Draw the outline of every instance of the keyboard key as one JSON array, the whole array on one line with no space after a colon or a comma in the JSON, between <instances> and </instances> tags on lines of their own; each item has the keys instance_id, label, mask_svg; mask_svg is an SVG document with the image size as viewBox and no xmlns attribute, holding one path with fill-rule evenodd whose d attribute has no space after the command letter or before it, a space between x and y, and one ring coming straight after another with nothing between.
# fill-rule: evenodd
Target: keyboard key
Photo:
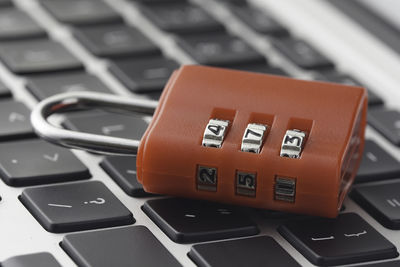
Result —
<instances>
[{"instance_id":1,"label":"keyboard key","mask_svg":"<svg viewBox=\"0 0 400 267\"><path fill-rule=\"evenodd\" d=\"M246 24L255 31L262 34L277 36L285 36L289 34L287 30L280 24L269 15L259 9L256 8L249 5L234 4L230 6L233 13L237 16Z\"/></svg>"},{"instance_id":2,"label":"keyboard key","mask_svg":"<svg viewBox=\"0 0 400 267\"><path fill-rule=\"evenodd\" d=\"M132 0L130 1L143 3L150 4L154 4L165 3L180 2L184 2L187 0Z\"/></svg>"},{"instance_id":3,"label":"keyboard key","mask_svg":"<svg viewBox=\"0 0 400 267\"><path fill-rule=\"evenodd\" d=\"M32 139L33 140L17 141L4 143L0 143L0 174L5 183L11 186L23 186L70 181L90 178L90 172L69 150L48 143L40 140Z\"/></svg>"},{"instance_id":4,"label":"keyboard key","mask_svg":"<svg viewBox=\"0 0 400 267\"><path fill-rule=\"evenodd\" d=\"M132 224L135 222L132 214L113 194L103 183L96 181L84 182L68 184L47 186L25 189L21 194L20 199L25 206L46 230L50 232L59 233L92 229Z\"/></svg>"},{"instance_id":5,"label":"keyboard key","mask_svg":"<svg viewBox=\"0 0 400 267\"><path fill-rule=\"evenodd\" d=\"M72 130L104 135L140 140L148 125L143 118L138 116L113 113L97 112L89 112L91 113L73 114L69 114L66 121L62 124L67 128Z\"/></svg>"},{"instance_id":6,"label":"keyboard key","mask_svg":"<svg viewBox=\"0 0 400 267\"><path fill-rule=\"evenodd\" d=\"M178 40L178 42L183 49L196 61L200 64L205 65L225 66L230 65L259 62L266 63L264 56L257 52L241 39L224 33L220 34L211 34L193 35L181 36Z\"/></svg>"},{"instance_id":7,"label":"keyboard key","mask_svg":"<svg viewBox=\"0 0 400 267\"><path fill-rule=\"evenodd\" d=\"M363 159L359 169L355 182L357 183L361 182L378 181L383 179L398 178L400 177L400 163L387 152L384 150L373 141L367 139L365 143L364 154Z\"/></svg>"},{"instance_id":8,"label":"keyboard key","mask_svg":"<svg viewBox=\"0 0 400 267\"><path fill-rule=\"evenodd\" d=\"M34 132L29 120L30 112L26 106L22 103L9 100L0 101L0 141L2 141L35 136Z\"/></svg>"},{"instance_id":9,"label":"keyboard key","mask_svg":"<svg viewBox=\"0 0 400 267\"><path fill-rule=\"evenodd\" d=\"M184 2L181 3L169 3L153 5L140 5L140 8L145 15L161 29L165 31L177 33L190 33L190 34L203 32L218 31L224 30L224 26L217 21L200 7Z\"/></svg>"},{"instance_id":10,"label":"keyboard key","mask_svg":"<svg viewBox=\"0 0 400 267\"><path fill-rule=\"evenodd\" d=\"M246 215L242 213L236 208L221 204L213 203L204 201L175 198L148 200L142 207L143 211L158 225L169 238L178 243L189 243L245 236L257 234L259 231L257 227Z\"/></svg>"},{"instance_id":11,"label":"keyboard key","mask_svg":"<svg viewBox=\"0 0 400 267\"><path fill-rule=\"evenodd\" d=\"M325 266L329 266L393 258L399 255L395 246L373 228L357 214L353 213L345 213L339 215L336 219L320 218L310 218L290 221L285 224L280 226L278 230L291 244L311 262L316 265Z\"/></svg>"},{"instance_id":12,"label":"keyboard key","mask_svg":"<svg viewBox=\"0 0 400 267\"><path fill-rule=\"evenodd\" d=\"M86 91L92 91L106 93L113 93L104 83L99 80L96 76L82 72L74 72L72 73L65 73L46 75L35 76L29 77L27 83L27 87L30 91L38 100L42 100L48 97L56 94L65 92Z\"/></svg>"},{"instance_id":13,"label":"keyboard key","mask_svg":"<svg viewBox=\"0 0 400 267\"><path fill-rule=\"evenodd\" d=\"M320 77L320 80L323 80L331 82L344 84L349 85L360 86L365 88L365 85L362 84L358 81L352 77L348 75L334 72L335 73L323 74L323 77ZM383 105L383 100L377 95L369 90L368 91L368 104L371 106Z\"/></svg>"},{"instance_id":14,"label":"keyboard key","mask_svg":"<svg viewBox=\"0 0 400 267\"><path fill-rule=\"evenodd\" d=\"M285 38L283 39L276 39L274 42L274 47L291 60L295 64L300 67L306 69L329 69L334 67L333 63L314 48L309 44L301 40L290 38Z\"/></svg>"},{"instance_id":15,"label":"keyboard key","mask_svg":"<svg viewBox=\"0 0 400 267\"><path fill-rule=\"evenodd\" d=\"M354 188L351 194L351 197L378 221L384 226L391 229L400 229L400 197L399 199L400 181L391 182L379 183L380 184L374 183L370 184L360 185Z\"/></svg>"},{"instance_id":16,"label":"keyboard key","mask_svg":"<svg viewBox=\"0 0 400 267\"><path fill-rule=\"evenodd\" d=\"M29 254L25 255L15 256L7 259L1 263L1 267L61 267L61 266L58 262L54 257L54 256L49 253L42 252L42 253Z\"/></svg>"},{"instance_id":17,"label":"keyboard key","mask_svg":"<svg viewBox=\"0 0 400 267\"><path fill-rule=\"evenodd\" d=\"M180 66L175 61L159 57L154 58L144 58L138 59L113 61L110 67L110 71L131 91L137 93L144 93L156 91L162 91L169 78L173 71Z\"/></svg>"},{"instance_id":18,"label":"keyboard key","mask_svg":"<svg viewBox=\"0 0 400 267\"><path fill-rule=\"evenodd\" d=\"M74 56L60 44L53 41L45 40L29 40L31 41L9 42L0 44L0 58L12 72L19 74L28 74L44 72L49 72L82 68L82 65L76 57Z\"/></svg>"},{"instance_id":19,"label":"keyboard key","mask_svg":"<svg viewBox=\"0 0 400 267\"><path fill-rule=\"evenodd\" d=\"M138 182L137 178L136 167L136 158L130 157L106 157L100 164L101 166L107 173L123 190L127 194L134 197L140 197L149 196L150 194L145 192L142 185Z\"/></svg>"},{"instance_id":20,"label":"keyboard key","mask_svg":"<svg viewBox=\"0 0 400 267\"><path fill-rule=\"evenodd\" d=\"M274 266L297 267L301 267L273 238L266 236L255 237L218 242L199 244L193 246L188 254L189 257L194 261L197 266L208 266L231 267L251 266L254 267Z\"/></svg>"},{"instance_id":21,"label":"keyboard key","mask_svg":"<svg viewBox=\"0 0 400 267\"><path fill-rule=\"evenodd\" d=\"M11 0L0 0L0 7L9 6L13 5L12 4Z\"/></svg>"},{"instance_id":22,"label":"keyboard key","mask_svg":"<svg viewBox=\"0 0 400 267\"><path fill-rule=\"evenodd\" d=\"M400 146L400 112L396 110L380 109L370 109L368 112L368 124L369 124L395 145Z\"/></svg>"},{"instance_id":23,"label":"keyboard key","mask_svg":"<svg viewBox=\"0 0 400 267\"><path fill-rule=\"evenodd\" d=\"M62 0L41 0L41 2L46 9L58 20L63 23L75 25L96 25L102 23L120 22L122 20L118 13L101 0L70 0L66 1Z\"/></svg>"},{"instance_id":24,"label":"keyboard key","mask_svg":"<svg viewBox=\"0 0 400 267\"><path fill-rule=\"evenodd\" d=\"M182 266L145 226L131 226L120 228L94 231L90 232L71 234L66 235L63 239L61 246L74 261L78 266L85 267L93 266L100 267L108 267L112 266L125 267L134 266L157 267L161 266L166 267L175 267Z\"/></svg>"},{"instance_id":25,"label":"keyboard key","mask_svg":"<svg viewBox=\"0 0 400 267\"><path fill-rule=\"evenodd\" d=\"M30 17L24 12L16 9L11 8L9 9L0 9L0 41L4 41L20 39L26 38L41 37L47 36L45 30L40 26Z\"/></svg>"},{"instance_id":26,"label":"keyboard key","mask_svg":"<svg viewBox=\"0 0 400 267\"><path fill-rule=\"evenodd\" d=\"M110 25L106 26L81 28L75 31L75 35L80 42L93 54L100 57L110 57L133 56L140 56L157 54L161 53L160 49L151 41L137 29L122 25Z\"/></svg>"},{"instance_id":27,"label":"keyboard key","mask_svg":"<svg viewBox=\"0 0 400 267\"><path fill-rule=\"evenodd\" d=\"M285 76L289 76L290 75L283 70L283 69L276 67L269 66L266 64L252 64L250 65L245 65L233 66L229 66L229 68L246 71L252 72L263 73L268 74Z\"/></svg>"},{"instance_id":28,"label":"keyboard key","mask_svg":"<svg viewBox=\"0 0 400 267\"><path fill-rule=\"evenodd\" d=\"M11 93L4 83L3 84L0 80L0 97L7 97L11 96Z\"/></svg>"}]
</instances>

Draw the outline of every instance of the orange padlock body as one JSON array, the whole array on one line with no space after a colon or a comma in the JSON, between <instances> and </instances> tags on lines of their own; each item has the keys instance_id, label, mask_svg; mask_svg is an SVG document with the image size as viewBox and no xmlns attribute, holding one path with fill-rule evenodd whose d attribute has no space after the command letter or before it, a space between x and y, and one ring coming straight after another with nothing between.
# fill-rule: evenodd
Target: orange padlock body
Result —
<instances>
[{"instance_id":1,"label":"orange padlock body","mask_svg":"<svg viewBox=\"0 0 400 267\"><path fill-rule=\"evenodd\" d=\"M137 157L137 177L147 192L190 198L194 198L252 207L328 217L336 217L344 199L356 175L363 153L367 106L367 94L364 88L330 83L298 80L284 77L201 66L183 66L172 75L163 93L151 123L143 136ZM244 131L249 123L269 125L260 154L241 151L241 144ZM207 147L201 145L205 128L210 119L230 120L230 124L221 148ZM281 145L286 131L291 129L298 129L307 133L301 157L297 159L280 156ZM275 199L274 188L277 176L295 178L296 184L294 203ZM217 168L217 182L216 191L198 190L196 175L199 165ZM256 174L256 183L255 196L238 195L236 189L236 174L239 170Z\"/></svg>"}]
</instances>

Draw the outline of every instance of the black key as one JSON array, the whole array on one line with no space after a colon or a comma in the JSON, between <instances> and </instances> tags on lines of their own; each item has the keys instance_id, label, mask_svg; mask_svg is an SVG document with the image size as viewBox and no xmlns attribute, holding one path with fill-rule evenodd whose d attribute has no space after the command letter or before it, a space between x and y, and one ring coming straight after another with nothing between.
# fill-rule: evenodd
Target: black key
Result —
<instances>
[{"instance_id":1,"label":"black key","mask_svg":"<svg viewBox=\"0 0 400 267\"><path fill-rule=\"evenodd\" d=\"M290 38L285 38L283 39L276 39L274 42L274 47L287 57L294 63L300 67L306 69L329 69L334 67L333 63L314 48L309 44L301 40Z\"/></svg>"},{"instance_id":2,"label":"black key","mask_svg":"<svg viewBox=\"0 0 400 267\"><path fill-rule=\"evenodd\" d=\"M370 140L366 140L365 145L363 159L358 172L355 182L360 183L358 182L378 181L383 179L398 178L400 177L400 163L387 152L384 150L374 142Z\"/></svg>"},{"instance_id":3,"label":"black key","mask_svg":"<svg viewBox=\"0 0 400 267\"><path fill-rule=\"evenodd\" d=\"M390 261L388 262L383 262L372 264L366 265L362 265L365 267L396 267L400 266L400 261Z\"/></svg>"},{"instance_id":4,"label":"black key","mask_svg":"<svg viewBox=\"0 0 400 267\"><path fill-rule=\"evenodd\" d=\"M85 267L93 266L100 267L108 267L112 266L125 267L137 266L154 267L175 267L182 266L145 226L132 226L122 228L102 230L82 233L70 234L66 235L63 239L61 246L74 261L78 266Z\"/></svg>"},{"instance_id":5,"label":"black key","mask_svg":"<svg viewBox=\"0 0 400 267\"><path fill-rule=\"evenodd\" d=\"M131 224L135 222L132 214L113 194L103 183L96 181L86 182L38 187L25 189L21 194L20 199L25 206L46 230L50 232L58 233L91 229L124 225Z\"/></svg>"},{"instance_id":6,"label":"black key","mask_svg":"<svg viewBox=\"0 0 400 267\"><path fill-rule=\"evenodd\" d=\"M11 101L5 100L7 101L0 101L0 141L22 138L30 137L35 136L34 132L29 120L30 112L24 104L19 102Z\"/></svg>"},{"instance_id":7,"label":"black key","mask_svg":"<svg viewBox=\"0 0 400 267\"><path fill-rule=\"evenodd\" d=\"M12 4L11 0L0 0L0 7L9 6L13 5Z\"/></svg>"},{"instance_id":8,"label":"black key","mask_svg":"<svg viewBox=\"0 0 400 267\"><path fill-rule=\"evenodd\" d=\"M229 68L246 71L252 72L263 73L268 74L285 76L289 76L288 72L287 74L283 69L277 67L273 67L266 64L252 64L250 65L245 65L233 66L229 66Z\"/></svg>"},{"instance_id":9,"label":"black key","mask_svg":"<svg viewBox=\"0 0 400 267\"><path fill-rule=\"evenodd\" d=\"M138 56L152 55L161 53L160 49L142 33L135 28L122 25L108 25L106 26L80 28L75 31L75 35L80 42L93 54L97 56L104 57Z\"/></svg>"},{"instance_id":10,"label":"black key","mask_svg":"<svg viewBox=\"0 0 400 267\"><path fill-rule=\"evenodd\" d=\"M220 239L231 238L243 236L254 235L259 232L257 227L246 215L242 213L236 208L225 205L203 201L175 198L170 198L166 199L148 200L142 207L144 211L163 231L169 238L178 243L189 243Z\"/></svg>"},{"instance_id":11,"label":"black key","mask_svg":"<svg viewBox=\"0 0 400 267\"><path fill-rule=\"evenodd\" d=\"M245 266L260 267L271 266L299 267L301 266L272 238L267 236L260 236L255 237L218 242L199 244L193 246L188 254L189 257L195 262L197 266L208 266L231 267L240 267Z\"/></svg>"},{"instance_id":12,"label":"black key","mask_svg":"<svg viewBox=\"0 0 400 267\"><path fill-rule=\"evenodd\" d=\"M368 113L368 123L378 131L389 140L389 141L398 146L400 146L400 112L396 110L378 109L370 109Z\"/></svg>"},{"instance_id":13,"label":"black key","mask_svg":"<svg viewBox=\"0 0 400 267\"><path fill-rule=\"evenodd\" d=\"M238 38L224 33L219 34L211 34L193 35L181 36L178 40L179 44L192 58L200 64L207 65L223 66L259 62L266 63L264 56L259 53L242 40Z\"/></svg>"},{"instance_id":14,"label":"black key","mask_svg":"<svg viewBox=\"0 0 400 267\"><path fill-rule=\"evenodd\" d=\"M202 8L188 3L184 2L182 3L169 3L153 5L141 5L140 7L143 13L161 29L165 31L177 33L195 33L215 31L224 31L224 26L207 13Z\"/></svg>"},{"instance_id":15,"label":"black key","mask_svg":"<svg viewBox=\"0 0 400 267\"><path fill-rule=\"evenodd\" d=\"M38 37L42 37L46 36L45 30L40 26L30 17L24 12L16 9L0 9L0 41L4 41L21 39L28 38Z\"/></svg>"},{"instance_id":16,"label":"black key","mask_svg":"<svg viewBox=\"0 0 400 267\"><path fill-rule=\"evenodd\" d=\"M72 73L65 73L46 75L37 76L29 77L27 83L27 87L35 97L39 100L43 100L43 99L56 94L65 92L86 91L92 91L106 93L113 93L104 83L99 80L96 76L82 72L74 72Z\"/></svg>"},{"instance_id":17,"label":"black key","mask_svg":"<svg viewBox=\"0 0 400 267\"><path fill-rule=\"evenodd\" d=\"M234 13L236 15L245 23L251 28L259 33L276 36L284 36L289 34L287 30L280 24L268 14L254 7L248 5L232 4L231 9Z\"/></svg>"},{"instance_id":18,"label":"black key","mask_svg":"<svg viewBox=\"0 0 400 267\"><path fill-rule=\"evenodd\" d=\"M135 197L140 197L149 196L150 194L145 192L142 185L138 182L137 178L136 167L136 158L128 157L106 157L100 164L101 166L120 187L129 195Z\"/></svg>"},{"instance_id":19,"label":"black key","mask_svg":"<svg viewBox=\"0 0 400 267\"><path fill-rule=\"evenodd\" d=\"M311 262L316 265L325 266L329 266L393 258L397 257L398 253L396 247L373 228L357 214L353 213L345 213L339 215L336 219L320 218L310 218L299 220L292 220L279 227L278 230L291 244Z\"/></svg>"},{"instance_id":20,"label":"black key","mask_svg":"<svg viewBox=\"0 0 400 267\"><path fill-rule=\"evenodd\" d=\"M146 129L148 125L143 118L138 116L112 113L94 112L78 114L72 114L68 115L67 119L64 123L65 127L72 130L103 135L106 135L124 138L140 140Z\"/></svg>"},{"instance_id":21,"label":"black key","mask_svg":"<svg viewBox=\"0 0 400 267\"><path fill-rule=\"evenodd\" d=\"M11 96L11 93L8 88L7 88L5 84L3 84L0 80L0 97L7 97Z\"/></svg>"},{"instance_id":22,"label":"black key","mask_svg":"<svg viewBox=\"0 0 400 267\"><path fill-rule=\"evenodd\" d=\"M61 267L61 266L58 262L54 257L54 256L49 253L42 252L42 253L29 254L25 255L15 256L7 259L1 263L1 267Z\"/></svg>"},{"instance_id":23,"label":"black key","mask_svg":"<svg viewBox=\"0 0 400 267\"><path fill-rule=\"evenodd\" d=\"M58 20L63 23L75 25L96 25L102 23L120 22L122 20L118 13L102 1L96 0L70 0L66 1L60 0L41 0L41 2L48 11Z\"/></svg>"},{"instance_id":24,"label":"black key","mask_svg":"<svg viewBox=\"0 0 400 267\"><path fill-rule=\"evenodd\" d=\"M60 44L49 40L29 40L31 41L9 42L0 44L0 58L12 72L19 74L27 74L45 72L51 72L55 71L77 69L82 68L82 65L78 59L74 56Z\"/></svg>"},{"instance_id":25,"label":"black key","mask_svg":"<svg viewBox=\"0 0 400 267\"><path fill-rule=\"evenodd\" d=\"M12 186L24 186L77 180L90 178L90 172L69 150L48 143L40 140L32 139L32 140L8 142L6 143L0 143L0 174L5 183Z\"/></svg>"},{"instance_id":26,"label":"black key","mask_svg":"<svg viewBox=\"0 0 400 267\"><path fill-rule=\"evenodd\" d=\"M334 72L336 73L323 74L323 77L320 77L320 80L323 80L331 82L344 84L349 85L360 86L365 88L365 86L358 81L352 77L348 75ZM370 106L383 105L383 100L377 95L369 90L368 91L368 103Z\"/></svg>"},{"instance_id":27,"label":"black key","mask_svg":"<svg viewBox=\"0 0 400 267\"><path fill-rule=\"evenodd\" d=\"M373 183L362 185L357 186L352 190L351 197L359 204L378 221L384 226L391 229L400 229L400 197L399 199L400 181L389 181L391 182L379 183Z\"/></svg>"},{"instance_id":28,"label":"black key","mask_svg":"<svg viewBox=\"0 0 400 267\"><path fill-rule=\"evenodd\" d=\"M137 93L145 93L155 91L162 91L172 72L180 66L175 61L168 59L155 57L157 58L149 58L113 61L110 67L110 71L130 90Z\"/></svg>"}]
</instances>

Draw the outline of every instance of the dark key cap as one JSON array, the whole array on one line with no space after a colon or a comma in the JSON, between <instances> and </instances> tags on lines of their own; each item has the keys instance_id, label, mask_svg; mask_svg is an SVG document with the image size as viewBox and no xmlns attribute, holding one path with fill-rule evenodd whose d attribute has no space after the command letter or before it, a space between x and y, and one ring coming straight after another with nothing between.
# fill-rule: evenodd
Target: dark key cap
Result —
<instances>
[{"instance_id":1,"label":"dark key cap","mask_svg":"<svg viewBox=\"0 0 400 267\"><path fill-rule=\"evenodd\" d=\"M193 245L188 255L196 264L198 266L240 267L245 266L259 267L272 266L301 267L273 238L266 236L260 236L235 240L200 244Z\"/></svg>"},{"instance_id":2,"label":"dark key cap","mask_svg":"<svg viewBox=\"0 0 400 267\"><path fill-rule=\"evenodd\" d=\"M184 2L182 3L169 3L153 5L141 5L140 7L143 13L161 29L165 31L177 33L195 33L225 30L222 24L218 22L201 8L189 3Z\"/></svg>"},{"instance_id":3,"label":"dark key cap","mask_svg":"<svg viewBox=\"0 0 400 267\"><path fill-rule=\"evenodd\" d=\"M283 70L283 69L275 67L270 66L266 64L251 64L249 65L229 66L229 68L246 71L252 72L263 73L268 74L285 76L289 76L290 75Z\"/></svg>"},{"instance_id":4,"label":"dark key cap","mask_svg":"<svg viewBox=\"0 0 400 267\"><path fill-rule=\"evenodd\" d=\"M396 267L400 266L400 261L390 261L388 262L384 262L372 264L366 265L362 265L365 267Z\"/></svg>"},{"instance_id":5,"label":"dark key cap","mask_svg":"<svg viewBox=\"0 0 400 267\"><path fill-rule=\"evenodd\" d=\"M76 57L74 56L60 44L49 40L29 40L31 41L9 42L0 44L0 58L12 72L19 74L25 74L45 72L49 72L82 68L82 65Z\"/></svg>"},{"instance_id":6,"label":"dark key cap","mask_svg":"<svg viewBox=\"0 0 400 267\"><path fill-rule=\"evenodd\" d=\"M246 215L242 213L236 208L225 205L203 201L175 198L170 198L166 199L148 200L142 207L144 211L163 231L167 235L174 241L178 243L189 243L220 239L237 237L257 234L259 231L257 227Z\"/></svg>"},{"instance_id":7,"label":"dark key cap","mask_svg":"<svg viewBox=\"0 0 400 267\"><path fill-rule=\"evenodd\" d=\"M274 47L287 57L294 63L300 67L306 69L329 69L334 67L333 63L314 48L309 44L301 40L290 38L286 38L284 39L276 39L274 42Z\"/></svg>"},{"instance_id":8,"label":"dark key cap","mask_svg":"<svg viewBox=\"0 0 400 267\"><path fill-rule=\"evenodd\" d=\"M0 0L0 7L9 6L13 5L12 4L11 0Z\"/></svg>"},{"instance_id":9,"label":"dark key cap","mask_svg":"<svg viewBox=\"0 0 400 267\"><path fill-rule=\"evenodd\" d=\"M266 59L242 40L238 38L224 33L219 34L209 34L195 35L181 36L178 40L181 47L196 61L200 64L207 65L225 66L230 65L259 62L265 63Z\"/></svg>"},{"instance_id":10,"label":"dark key cap","mask_svg":"<svg viewBox=\"0 0 400 267\"><path fill-rule=\"evenodd\" d=\"M126 26L121 24L122 25L111 25L96 27L89 27L77 29L74 34L80 42L92 53L97 56L104 57L138 56L160 54L160 49L142 33L135 28Z\"/></svg>"},{"instance_id":11,"label":"dark key cap","mask_svg":"<svg viewBox=\"0 0 400 267\"><path fill-rule=\"evenodd\" d=\"M66 1L60 0L41 0L41 2L48 11L58 20L63 23L75 25L91 25L95 24L104 23L118 22L122 20L118 13L101 0L70 0Z\"/></svg>"},{"instance_id":12,"label":"dark key cap","mask_svg":"<svg viewBox=\"0 0 400 267\"><path fill-rule=\"evenodd\" d=\"M400 177L400 163L387 152L384 150L374 142L370 140L366 140L365 145L363 159L359 169L355 182L360 183L358 182L378 181L383 179L398 178Z\"/></svg>"},{"instance_id":13,"label":"dark key cap","mask_svg":"<svg viewBox=\"0 0 400 267\"><path fill-rule=\"evenodd\" d=\"M70 234L66 235L63 239L61 246L74 261L78 266L85 267L93 266L100 267L108 267L112 266L125 267L137 266L154 267L175 267L182 266L145 226L132 226L122 228L102 230L82 233Z\"/></svg>"},{"instance_id":14,"label":"dark key cap","mask_svg":"<svg viewBox=\"0 0 400 267\"><path fill-rule=\"evenodd\" d=\"M252 29L260 33L269 35L278 36L283 36L288 35L288 31L280 24L269 15L259 9L256 8L249 5L232 4L231 9L236 16L237 16Z\"/></svg>"},{"instance_id":15,"label":"dark key cap","mask_svg":"<svg viewBox=\"0 0 400 267\"><path fill-rule=\"evenodd\" d=\"M78 114L72 114L68 115L67 120L63 123L65 127L72 130L103 135L106 135L124 138L140 140L146 129L148 125L143 119L144 118L138 116L112 113L94 112Z\"/></svg>"},{"instance_id":16,"label":"dark key cap","mask_svg":"<svg viewBox=\"0 0 400 267\"><path fill-rule=\"evenodd\" d=\"M116 226L131 224L135 222L132 214L113 194L103 183L96 181L86 182L38 187L25 189L21 194L20 199L25 206L46 230L50 232L58 233Z\"/></svg>"},{"instance_id":17,"label":"dark key cap","mask_svg":"<svg viewBox=\"0 0 400 267\"><path fill-rule=\"evenodd\" d=\"M345 213L339 215L336 219L320 218L309 218L301 220L291 220L277 229L292 245L310 261L316 265L329 266L385 259L397 257L398 253L395 246L373 228L357 214L353 213Z\"/></svg>"},{"instance_id":18,"label":"dark key cap","mask_svg":"<svg viewBox=\"0 0 400 267\"><path fill-rule=\"evenodd\" d=\"M61 266L55 258L49 253L42 252L42 253L29 254L25 255L16 256L9 258L1 263L1 267L61 267Z\"/></svg>"},{"instance_id":19,"label":"dark key cap","mask_svg":"<svg viewBox=\"0 0 400 267\"><path fill-rule=\"evenodd\" d=\"M11 8L9 9L0 9L0 41L14 40L19 39L37 37L41 37L46 36L45 30L40 26L30 17L24 12L16 9Z\"/></svg>"},{"instance_id":20,"label":"dark key cap","mask_svg":"<svg viewBox=\"0 0 400 267\"><path fill-rule=\"evenodd\" d=\"M365 88L365 86L358 81L352 77L348 75L334 72L334 73L323 74L323 77L320 77L320 80L323 80L336 83L340 83L348 85L360 86ZM369 90L368 91L368 103L370 106L381 105L383 104L383 100L377 95Z\"/></svg>"},{"instance_id":21,"label":"dark key cap","mask_svg":"<svg viewBox=\"0 0 400 267\"><path fill-rule=\"evenodd\" d=\"M7 88L5 84L3 84L0 80L0 97L7 97L11 96L11 93L8 88Z\"/></svg>"},{"instance_id":22,"label":"dark key cap","mask_svg":"<svg viewBox=\"0 0 400 267\"><path fill-rule=\"evenodd\" d=\"M149 196L150 194L145 192L142 185L138 182L137 178L136 167L136 158L128 157L106 157L100 164L101 166L116 183L129 195L135 197L140 197Z\"/></svg>"},{"instance_id":23,"label":"dark key cap","mask_svg":"<svg viewBox=\"0 0 400 267\"><path fill-rule=\"evenodd\" d=\"M368 112L368 123L388 139L389 141L398 146L400 146L400 112L396 110L378 109L370 109Z\"/></svg>"},{"instance_id":24,"label":"dark key cap","mask_svg":"<svg viewBox=\"0 0 400 267\"><path fill-rule=\"evenodd\" d=\"M400 229L400 199L399 195L400 187L400 181L389 181L391 182L379 183L375 183L360 185L354 188L350 196L359 204L369 213L384 226L391 229Z\"/></svg>"},{"instance_id":25,"label":"dark key cap","mask_svg":"<svg viewBox=\"0 0 400 267\"><path fill-rule=\"evenodd\" d=\"M108 87L95 76L93 75L82 72L74 72L72 73L65 73L46 75L37 76L29 77L27 83L27 87L35 97L39 100L43 100L43 99L56 94L65 92L86 91L92 91L106 93L112 93Z\"/></svg>"},{"instance_id":26,"label":"dark key cap","mask_svg":"<svg viewBox=\"0 0 400 267\"><path fill-rule=\"evenodd\" d=\"M7 101L0 101L0 141L9 140L20 138L23 138L35 136L34 132L29 120L30 112L24 104L19 102L11 101L5 100Z\"/></svg>"},{"instance_id":27,"label":"dark key cap","mask_svg":"<svg viewBox=\"0 0 400 267\"><path fill-rule=\"evenodd\" d=\"M0 174L5 183L12 186L24 186L77 180L90 178L90 174L88 169L68 150L48 143L44 141L34 139L31 140L0 143Z\"/></svg>"},{"instance_id":28,"label":"dark key cap","mask_svg":"<svg viewBox=\"0 0 400 267\"><path fill-rule=\"evenodd\" d=\"M110 67L110 71L130 90L137 93L145 93L155 91L161 91L164 87L173 71L180 66L175 61L159 57L154 58L149 58L113 61Z\"/></svg>"}]
</instances>

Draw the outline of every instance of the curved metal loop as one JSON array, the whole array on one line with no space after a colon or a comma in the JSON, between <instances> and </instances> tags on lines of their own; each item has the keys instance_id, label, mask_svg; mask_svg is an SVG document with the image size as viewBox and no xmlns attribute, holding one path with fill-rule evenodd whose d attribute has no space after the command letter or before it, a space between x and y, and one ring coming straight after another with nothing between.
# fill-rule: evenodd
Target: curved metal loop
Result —
<instances>
[{"instance_id":1,"label":"curved metal loop","mask_svg":"<svg viewBox=\"0 0 400 267\"><path fill-rule=\"evenodd\" d=\"M135 112L148 115L152 115L157 107L158 101L144 100L93 92L71 92L60 94L47 98L39 103L33 110L31 114L31 123L36 133L42 138L52 143L66 147L80 149L101 154L110 155L118 155L133 156L137 154L140 141L136 140L85 133L68 130L57 127L49 123L47 119L50 115L60 112L81 108L96 108Z\"/></svg>"}]
</instances>

